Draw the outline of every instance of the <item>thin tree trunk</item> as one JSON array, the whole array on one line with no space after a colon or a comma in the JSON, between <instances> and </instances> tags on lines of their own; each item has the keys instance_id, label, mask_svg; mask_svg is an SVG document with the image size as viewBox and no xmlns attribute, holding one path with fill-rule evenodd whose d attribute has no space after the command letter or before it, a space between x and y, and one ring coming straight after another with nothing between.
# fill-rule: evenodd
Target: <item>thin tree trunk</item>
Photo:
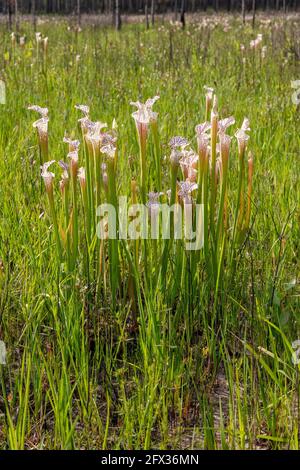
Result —
<instances>
[{"instance_id":1,"label":"thin tree trunk","mask_svg":"<svg viewBox=\"0 0 300 470\"><path fill-rule=\"evenodd\" d=\"M8 22L8 26L9 30L12 30L12 13L11 4L11 0L7 0L7 6Z\"/></svg>"},{"instance_id":2,"label":"thin tree trunk","mask_svg":"<svg viewBox=\"0 0 300 470\"><path fill-rule=\"evenodd\" d=\"M186 28L185 27L185 0L181 0L181 8L180 21L182 25L182 29Z\"/></svg>"},{"instance_id":3,"label":"thin tree trunk","mask_svg":"<svg viewBox=\"0 0 300 470\"><path fill-rule=\"evenodd\" d=\"M118 32L121 28L121 17L120 13L119 0L115 0L115 27Z\"/></svg>"},{"instance_id":4,"label":"thin tree trunk","mask_svg":"<svg viewBox=\"0 0 300 470\"><path fill-rule=\"evenodd\" d=\"M155 18L155 0L151 0L151 22L152 26L154 26Z\"/></svg>"},{"instance_id":5,"label":"thin tree trunk","mask_svg":"<svg viewBox=\"0 0 300 470\"><path fill-rule=\"evenodd\" d=\"M242 0L242 12L243 24L245 24L245 0Z\"/></svg>"},{"instance_id":6,"label":"thin tree trunk","mask_svg":"<svg viewBox=\"0 0 300 470\"><path fill-rule=\"evenodd\" d=\"M32 23L35 31L36 29L36 0L32 0L31 7Z\"/></svg>"},{"instance_id":7,"label":"thin tree trunk","mask_svg":"<svg viewBox=\"0 0 300 470\"><path fill-rule=\"evenodd\" d=\"M146 28L148 31L149 27L149 23L148 8L148 0L146 0L145 3L145 20Z\"/></svg>"},{"instance_id":8,"label":"thin tree trunk","mask_svg":"<svg viewBox=\"0 0 300 470\"><path fill-rule=\"evenodd\" d=\"M77 22L79 28L81 24L81 7L80 0L77 0Z\"/></svg>"},{"instance_id":9,"label":"thin tree trunk","mask_svg":"<svg viewBox=\"0 0 300 470\"><path fill-rule=\"evenodd\" d=\"M18 0L14 0L15 8L15 26L17 33L19 30L19 13L18 4Z\"/></svg>"},{"instance_id":10,"label":"thin tree trunk","mask_svg":"<svg viewBox=\"0 0 300 470\"><path fill-rule=\"evenodd\" d=\"M252 24L253 30L255 26L256 12L256 0L252 0Z\"/></svg>"},{"instance_id":11,"label":"thin tree trunk","mask_svg":"<svg viewBox=\"0 0 300 470\"><path fill-rule=\"evenodd\" d=\"M175 21L177 21L178 9L178 0L174 0L174 17Z\"/></svg>"}]
</instances>

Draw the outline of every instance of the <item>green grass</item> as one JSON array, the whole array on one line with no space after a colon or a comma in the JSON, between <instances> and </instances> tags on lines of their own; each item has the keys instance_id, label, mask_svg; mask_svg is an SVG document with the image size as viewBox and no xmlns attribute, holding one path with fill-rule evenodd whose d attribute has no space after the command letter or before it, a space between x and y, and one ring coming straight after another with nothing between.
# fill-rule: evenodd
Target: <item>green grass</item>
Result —
<instances>
[{"instance_id":1,"label":"green grass","mask_svg":"<svg viewBox=\"0 0 300 470\"><path fill-rule=\"evenodd\" d=\"M300 195L299 172L299 110L292 102L291 81L300 79L299 58L297 54L299 20L272 19L269 25L258 19L256 29L220 17L219 22L212 19L205 25L191 24L183 31L166 23L146 32L143 25L125 26L120 33L104 28L87 26L78 34L62 21L42 23L38 28L49 40L47 57L37 45L31 27L23 23L26 47L13 46L8 32L0 27L0 78L6 82L7 104L0 109L0 337L7 347L7 364L0 366L0 447L4 449L94 449L205 448L210 449L299 448L299 366L293 366L291 342L299 338L299 275ZM92 210L87 220L78 186L78 221L71 217L71 224L78 224L78 244L67 258L58 253L48 200L40 174L40 157L30 104L49 107L49 159L66 161L67 147L62 141L65 132L82 140L75 104L89 104L92 119L107 122L110 128L115 117L118 127L118 157L116 167L109 168L108 200L114 201L115 193L140 198L132 189L131 180L140 182L140 154L130 102L160 94L157 104L159 143L150 132L146 157L146 177L151 190L171 188L169 140L176 135L186 136L196 150L195 125L205 120L204 85L214 86L218 97L220 118L234 115L237 129L247 115L251 129L248 147L254 157L254 180L250 229L238 243L232 241L239 181L238 153L235 138L231 145L228 174L229 230L219 243L210 227L206 248L199 253L184 251L179 242L109 242L103 248L104 269L99 269L99 240L87 237L87 223L96 224ZM55 168L55 205L61 227L69 221L58 187L60 171ZM260 32L267 50L265 58L248 46ZM86 165L82 141L79 166ZM161 165L161 182L157 168Z\"/></svg>"}]
</instances>

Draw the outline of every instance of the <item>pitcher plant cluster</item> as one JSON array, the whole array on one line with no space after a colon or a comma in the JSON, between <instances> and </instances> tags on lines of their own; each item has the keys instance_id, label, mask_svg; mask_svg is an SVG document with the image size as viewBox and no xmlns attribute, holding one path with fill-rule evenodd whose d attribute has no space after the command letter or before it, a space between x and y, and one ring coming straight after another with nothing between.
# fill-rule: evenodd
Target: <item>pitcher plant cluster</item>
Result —
<instances>
[{"instance_id":1,"label":"pitcher plant cluster","mask_svg":"<svg viewBox=\"0 0 300 470\"><path fill-rule=\"evenodd\" d=\"M205 272L215 292L220 289L225 277L232 278L236 264L236 253L244 242L250 226L253 172L253 155L247 151L250 127L246 117L234 135L236 141L233 145L230 129L236 122L233 116L220 120L217 97L212 88L205 87L205 121L195 127L195 149L185 137L175 136L169 141L167 158L168 176L164 173L158 113L153 110L159 96L149 99L144 103L137 101L130 104L136 108L132 114L136 127L139 150L139 159L136 163L138 177L133 176L129 181L119 184L122 176L118 171L120 160L126 158L119 141L116 120L109 129L106 123L91 120L89 107L85 105L76 105L79 114L78 139L65 135L63 140L67 147L66 158L58 161L52 160L48 145L48 109L29 105L30 110L36 111L41 117L32 125L36 128L41 162L41 175L44 181L59 266L64 266L68 273L85 274L93 283L97 292L109 291L113 301L125 290L135 305L138 301L136 293L149 288L183 287L184 272L188 269L191 275L190 282L197 282L200 272ZM60 171L59 185L55 184L54 167ZM196 244L189 243L196 240Z\"/></svg>"}]
</instances>

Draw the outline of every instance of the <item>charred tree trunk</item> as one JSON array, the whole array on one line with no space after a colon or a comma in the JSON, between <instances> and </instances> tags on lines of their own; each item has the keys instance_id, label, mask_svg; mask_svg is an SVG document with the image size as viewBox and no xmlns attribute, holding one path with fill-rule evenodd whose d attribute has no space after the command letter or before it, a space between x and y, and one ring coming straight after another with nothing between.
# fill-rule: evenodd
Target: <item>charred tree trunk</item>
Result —
<instances>
[{"instance_id":1,"label":"charred tree trunk","mask_svg":"<svg viewBox=\"0 0 300 470\"><path fill-rule=\"evenodd\" d=\"M151 22L152 26L154 26L155 18L154 19L155 11L155 0L151 0Z\"/></svg>"},{"instance_id":2,"label":"charred tree trunk","mask_svg":"<svg viewBox=\"0 0 300 470\"><path fill-rule=\"evenodd\" d=\"M181 7L180 20L182 27L182 29L185 29L185 0L181 0Z\"/></svg>"},{"instance_id":3,"label":"charred tree trunk","mask_svg":"<svg viewBox=\"0 0 300 470\"><path fill-rule=\"evenodd\" d=\"M8 24L7 22L9 30L12 30L12 9L11 0L7 0L7 10L8 20Z\"/></svg>"},{"instance_id":4,"label":"charred tree trunk","mask_svg":"<svg viewBox=\"0 0 300 470\"><path fill-rule=\"evenodd\" d=\"M174 0L174 20L177 21L178 9L178 0Z\"/></svg>"},{"instance_id":5,"label":"charred tree trunk","mask_svg":"<svg viewBox=\"0 0 300 470\"><path fill-rule=\"evenodd\" d=\"M15 28L18 33L19 30L19 13L18 4L18 0L15 0L14 5L15 3Z\"/></svg>"},{"instance_id":6,"label":"charred tree trunk","mask_svg":"<svg viewBox=\"0 0 300 470\"><path fill-rule=\"evenodd\" d=\"M253 30L255 26L256 12L256 0L252 0L252 24Z\"/></svg>"},{"instance_id":7,"label":"charred tree trunk","mask_svg":"<svg viewBox=\"0 0 300 470\"><path fill-rule=\"evenodd\" d=\"M121 30L121 18L120 9L119 0L115 0L115 27L117 31Z\"/></svg>"},{"instance_id":8,"label":"charred tree trunk","mask_svg":"<svg viewBox=\"0 0 300 470\"><path fill-rule=\"evenodd\" d=\"M148 0L146 0L145 5L145 22L146 28L148 31L149 27L149 23L148 8Z\"/></svg>"},{"instance_id":9,"label":"charred tree trunk","mask_svg":"<svg viewBox=\"0 0 300 470\"><path fill-rule=\"evenodd\" d=\"M32 23L35 31L36 29L36 0L31 0L31 9Z\"/></svg>"},{"instance_id":10,"label":"charred tree trunk","mask_svg":"<svg viewBox=\"0 0 300 470\"><path fill-rule=\"evenodd\" d=\"M81 24L81 7L80 0L77 0L77 22L79 28Z\"/></svg>"},{"instance_id":11,"label":"charred tree trunk","mask_svg":"<svg viewBox=\"0 0 300 470\"><path fill-rule=\"evenodd\" d=\"M243 24L245 24L245 0L242 0L242 14Z\"/></svg>"}]
</instances>

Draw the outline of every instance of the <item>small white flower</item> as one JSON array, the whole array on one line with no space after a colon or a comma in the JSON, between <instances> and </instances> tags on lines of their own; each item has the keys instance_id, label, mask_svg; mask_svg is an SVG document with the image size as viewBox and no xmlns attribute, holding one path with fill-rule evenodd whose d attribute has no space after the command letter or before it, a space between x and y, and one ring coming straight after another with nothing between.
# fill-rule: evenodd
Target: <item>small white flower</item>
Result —
<instances>
[{"instance_id":1,"label":"small white flower","mask_svg":"<svg viewBox=\"0 0 300 470\"><path fill-rule=\"evenodd\" d=\"M41 42L42 38L42 34L40 32L36 32L35 35L36 41L37 43Z\"/></svg>"},{"instance_id":2,"label":"small white flower","mask_svg":"<svg viewBox=\"0 0 300 470\"><path fill-rule=\"evenodd\" d=\"M49 171L49 167L54 163L55 163L55 160L50 160L52 161L45 162L41 167L41 176L44 180L44 181L46 188L47 191L52 189L52 183L55 176L54 173L53 173Z\"/></svg>"},{"instance_id":3,"label":"small white flower","mask_svg":"<svg viewBox=\"0 0 300 470\"><path fill-rule=\"evenodd\" d=\"M183 155L183 151L176 148L173 148L171 152L170 158L171 164L174 167L178 167L180 163L180 161L184 154Z\"/></svg>"},{"instance_id":4,"label":"small white flower","mask_svg":"<svg viewBox=\"0 0 300 470\"><path fill-rule=\"evenodd\" d=\"M86 117L90 116L89 115L89 110L90 112L89 106L85 105L75 105L75 107L76 109L81 111L84 115Z\"/></svg>"},{"instance_id":5,"label":"small white flower","mask_svg":"<svg viewBox=\"0 0 300 470\"><path fill-rule=\"evenodd\" d=\"M195 127L196 134L198 147L198 151L202 153L200 154L206 153L208 146L209 138L209 134L208 136L207 131L211 129L211 123L209 122L205 122L201 124L200 124Z\"/></svg>"},{"instance_id":6,"label":"small white flower","mask_svg":"<svg viewBox=\"0 0 300 470\"><path fill-rule=\"evenodd\" d=\"M101 139L101 132L103 128L107 127L107 125L108 124L97 121L96 122L90 121L88 117L84 117L84 118L79 119L81 126L87 140L88 139L92 144L98 143Z\"/></svg>"},{"instance_id":7,"label":"small white flower","mask_svg":"<svg viewBox=\"0 0 300 470\"><path fill-rule=\"evenodd\" d=\"M105 145L100 148L101 152L110 158L114 159L116 152L116 146L111 143L110 143L106 145Z\"/></svg>"},{"instance_id":8,"label":"small white flower","mask_svg":"<svg viewBox=\"0 0 300 470\"><path fill-rule=\"evenodd\" d=\"M190 203L192 202L191 193L198 188L198 185L195 183L191 182L187 180L188 181L178 182L179 189L178 192L178 196L181 198L184 203Z\"/></svg>"},{"instance_id":9,"label":"small white flower","mask_svg":"<svg viewBox=\"0 0 300 470\"><path fill-rule=\"evenodd\" d=\"M100 136L101 130L107 127L107 124L99 121L94 122L90 121L87 125L89 134L92 138L94 137Z\"/></svg>"},{"instance_id":10,"label":"small white flower","mask_svg":"<svg viewBox=\"0 0 300 470\"><path fill-rule=\"evenodd\" d=\"M255 49L257 49L260 45L262 41L262 34L258 34L256 38L256 39L250 41L250 48Z\"/></svg>"},{"instance_id":11,"label":"small white flower","mask_svg":"<svg viewBox=\"0 0 300 470\"><path fill-rule=\"evenodd\" d=\"M70 149L72 149L71 151L77 150L78 151L80 145L80 141L78 140L73 140L67 137L64 137L63 140L63 142L68 144Z\"/></svg>"},{"instance_id":12,"label":"small white flower","mask_svg":"<svg viewBox=\"0 0 300 470\"><path fill-rule=\"evenodd\" d=\"M180 162L181 169L183 174L186 179L188 178L191 181L195 181L197 178L197 169L199 157L193 150L188 151L183 149L182 154L183 154L181 158L179 164Z\"/></svg>"},{"instance_id":13,"label":"small white flower","mask_svg":"<svg viewBox=\"0 0 300 470\"><path fill-rule=\"evenodd\" d=\"M207 133L208 129L209 131L211 127L211 123L209 122L203 122L205 123L198 124L195 128L195 129L197 136L201 136Z\"/></svg>"},{"instance_id":14,"label":"small white flower","mask_svg":"<svg viewBox=\"0 0 300 470\"><path fill-rule=\"evenodd\" d=\"M68 153L67 157L70 158L71 162L71 165L76 164L77 164L79 159L78 152L79 151L75 150L73 151Z\"/></svg>"},{"instance_id":15,"label":"small white flower","mask_svg":"<svg viewBox=\"0 0 300 470\"><path fill-rule=\"evenodd\" d=\"M171 139L169 143L169 144L172 149L175 148L182 148L186 147L189 143L188 140L183 137L179 136L176 136L172 138Z\"/></svg>"},{"instance_id":16,"label":"small white flower","mask_svg":"<svg viewBox=\"0 0 300 470\"><path fill-rule=\"evenodd\" d=\"M147 203L148 208L149 207L153 205L159 205L159 197L163 195L165 193L161 192L149 192L148 195L149 199Z\"/></svg>"},{"instance_id":17,"label":"small white flower","mask_svg":"<svg viewBox=\"0 0 300 470\"><path fill-rule=\"evenodd\" d=\"M155 112L153 112L152 108L154 104L159 98L159 96L154 96L156 97L150 98L144 103L138 102L140 101L135 102L131 102L130 104L137 107L137 111L133 112L132 115L135 120L136 124L145 124L147 125L152 122L156 122L158 114Z\"/></svg>"},{"instance_id":18,"label":"small white flower","mask_svg":"<svg viewBox=\"0 0 300 470\"><path fill-rule=\"evenodd\" d=\"M104 146L109 144L114 145L115 145L117 141L117 137L115 131L113 130L109 132L105 132L101 134L101 145Z\"/></svg>"},{"instance_id":19,"label":"small white flower","mask_svg":"<svg viewBox=\"0 0 300 470\"><path fill-rule=\"evenodd\" d=\"M47 138L48 134L48 124L49 120L47 117L43 117L33 123L33 127L37 129L40 139L44 139Z\"/></svg>"},{"instance_id":20,"label":"small white flower","mask_svg":"<svg viewBox=\"0 0 300 470\"><path fill-rule=\"evenodd\" d=\"M147 206L149 211L149 215L152 219L152 217L157 217L160 206L159 198L165 193L161 192L149 192L148 195L149 199L146 205Z\"/></svg>"},{"instance_id":21,"label":"small white flower","mask_svg":"<svg viewBox=\"0 0 300 470\"><path fill-rule=\"evenodd\" d=\"M69 165L65 162L61 160L58 162L59 166L63 169L63 171L60 182L59 181L60 190L63 192L65 188L68 183L69 179L69 175L68 171L69 169Z\"/></svg>"},{"instance_id":22,"label":"small white flower","mask_svg":"<svg viewBox=\"0 0 300 470\"><path fill-rule=\"evenodd\" d=\"M249 136L246 132L250 131L249 122L248 118L244 118L244 120L240 129L239 128L235 134L236 139L237 138L240 152L244 151L248 140L249 140Z\"/></svg>"},{"instance_id":23,"label":"small white flower","mask_svg":"<svg viewBox=\"0 0 300 470\"><path fill-rule=\"evenodd\" d=\"M210 87L205 85L204 88L204 89L206 92L206 97L208 100L212 100L214 91L214 88Z\"/></svg>"},{"instance_id":24,"label":"small white flower","mask_svg":"<svg viewBox=\"0 0 300 470\"><path fill-rule=\"evenodd\" d=\"M219 134L225 134L227 128L235 123L235 118L232 116L229 117L219 121L218 124L218 130Z\"/></svg>"},{"instance_id":25,"label":"small white flower","mask_svg":"<svg viewBox=\"0 0 300 470\"><path fill-rule=\"evenodd\" d=\"M37 105L31 105L26 109L31 110L38 112L41 116L41 117L46 118L48 115L48 108L44 108Z\"/></svg>"}]
</instances>

